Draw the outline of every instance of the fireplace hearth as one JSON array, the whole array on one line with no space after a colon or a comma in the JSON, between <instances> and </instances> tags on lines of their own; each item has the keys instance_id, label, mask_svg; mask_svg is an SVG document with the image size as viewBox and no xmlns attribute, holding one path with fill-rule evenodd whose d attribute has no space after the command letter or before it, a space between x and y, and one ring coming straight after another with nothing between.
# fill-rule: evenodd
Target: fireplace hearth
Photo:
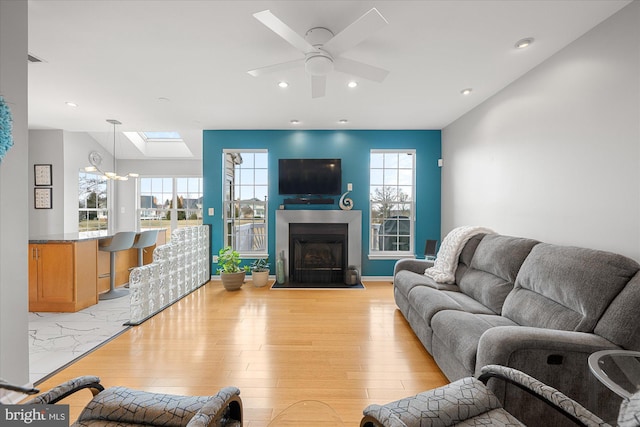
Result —
<instances>
[{"instance_id":1,"label":"fireplace hearth","mask_svg":"<svg viewBox=\"0 0 640 427\"><path fill-rule=\"evenodd\" d=\"M284 266L286 282L292 281L292 268L291 263L295 250L290 244L290 226L296 224L312 224L331 225L339 224L343 229L335 234L343 234L345 225L347 229L345 241L342 247L342 260L343 272L339 274L341 285L343 281L344 266L353 266L361 272L362 242L362 215L360 210L332 210L282 209L276 211L276 254L282 254L285 261ZM307 238L313 234L303 231ZM305 286L310 284L300 284ZM320 243L316 241L311 243Z\"/></svg>"},{"instance_id":2,"label":"fireplace hearth","mask_svg":"<svg viewBox=\"0 0 640 427\"><path fill-rule=\"evenodd\" d=\"M348 242L348 224L301 223L303 224L290 223L289 242L291 258L289 268L291 282L300 283L343 283L346 265L346 250Z\"/></svg>"}]
</instances>

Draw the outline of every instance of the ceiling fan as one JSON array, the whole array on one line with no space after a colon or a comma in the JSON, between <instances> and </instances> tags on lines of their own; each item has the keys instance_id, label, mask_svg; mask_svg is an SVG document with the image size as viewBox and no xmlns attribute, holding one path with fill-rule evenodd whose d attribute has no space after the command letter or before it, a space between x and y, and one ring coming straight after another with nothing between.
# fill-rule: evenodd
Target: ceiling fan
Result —
<instances>
[{"instance_id":1,"label":"ceiling fan","mask_svg":"<svg viewBox=\"0 0 640 427\"><path fill-rule=\"evenodd\" d=\"M259 68L247 71L251 75L256 77L269 73L303 66L312 79L312 98L318 98L324 96L326 91L326 76L334 70L377 82L382 82L390 71L357 61L341 57L342 53L355 46L388 23L376 8L372 8L357 20L335 35L329 29L322 27L310 28L303 37L294 31L271 12L267 10L253 14L255 18L304 54L304 58Z\"/></svg>"}]
</instances>

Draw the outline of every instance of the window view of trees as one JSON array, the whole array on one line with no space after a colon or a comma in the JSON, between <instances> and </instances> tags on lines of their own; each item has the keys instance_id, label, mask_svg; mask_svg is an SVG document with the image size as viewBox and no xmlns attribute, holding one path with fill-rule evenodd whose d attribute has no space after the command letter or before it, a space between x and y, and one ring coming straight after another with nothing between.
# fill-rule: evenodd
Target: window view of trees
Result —
<instances>
[{"instance_id":1,"label":"window view of trees","mask_svg":"<svg viewBox=\"0 0 640 427\"><path fill-rule=\"evenodd\" d=\"M203 200L202 177L157 177L153 178L141 177L140 182L139 216L141 229L154 228L166 228L168 237L172 228L202 224L202 212Z\"/></svg>"},{"instance_id":2,"label":"window view of trees","mask_svg":"<svg viewBox=\"0 0 640 427\"><path fill-rule=\"evenodd\" d=\"M371 150L370 158L370 252L413 252L413 219L415 206L414 201L414 162L415 154L414 150L399 151Z\"/></svg>"},{"instance_id":3,"label":"window view of trees","mask_svg":"<svg viewBox=\"0 0 640 427\"><path fill-rule=\"evenodd\" d=\"M224 190L225 224L225 245L230 246L242 254L264 254L267 250L267 232L266 221L268 186L268 154L266 150L235 152L227 151L223 154L225 158L225 186Z\"/></svg>"},{"instance_id":4,"label":"window view of trees","mask_svg":"<svg viewBox=\"0 0 640 427\"><path fill-rule=\"evenodd\" d=\"M108 226L107 184L107 179L103 176L83 171L79 171L79 219L78 228L79 232L89 232L103 230L107 230Z\"/></svg>"}]
</instances>

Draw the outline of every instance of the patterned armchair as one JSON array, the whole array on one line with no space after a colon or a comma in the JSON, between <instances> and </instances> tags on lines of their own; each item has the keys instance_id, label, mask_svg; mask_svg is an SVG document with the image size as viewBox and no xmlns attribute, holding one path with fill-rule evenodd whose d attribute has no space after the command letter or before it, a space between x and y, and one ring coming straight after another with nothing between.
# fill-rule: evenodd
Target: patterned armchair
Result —
<instances>
[{"instance_id":1,"label":"patterned armchair","mask_svg":"<svg viewBox=\"0 0 640 427\"><path fill-rule=\"evenodd\" d=\"M393 402L382 405L373 404L364 409L361 427L411 427L479 425L494 426L525 426L519 420L502 408L497 398L485 385L490 378L497 378L514 384L562 413L577 425L593 427L610 427L608 424L576 402L553 388L546 385L526 374L511 368L495 365L489 365L482 368L478 379L471 377L461 379L444 386ZM640 427L640 392L635 394L627 401L623 401L618 420L619 427Z\"/></svg>"},{"instance_id":2,"label":"patterned armchair","mask_svg":"<svg viewBox=\"0 0 640 427\"><path fill-rule=\"evenodd\" d=\"M242 427L242 403L239 395L240 391L235 387L225 387L212 396L183 396L139 391L121 387L111 387L106 389L99 384L100 378L92 376L83 376L71 380L35 397L23 404L53 404L82 389L90 389L94 396L86 406L73 426L103 426L107 425L128 426L143 426L228 427ZM19 387L7 383L0 379L0 388L34 395L38 390Z\"/></svg>"}]
</instances>

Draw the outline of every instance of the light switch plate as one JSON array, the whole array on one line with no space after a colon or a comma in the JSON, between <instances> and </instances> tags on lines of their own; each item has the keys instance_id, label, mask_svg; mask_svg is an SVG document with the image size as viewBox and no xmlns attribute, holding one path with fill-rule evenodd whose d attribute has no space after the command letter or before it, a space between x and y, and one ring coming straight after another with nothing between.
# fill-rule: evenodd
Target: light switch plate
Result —
<instances>
[{"instance_id":1,"label":"light switch plate","mask_svg":"<svg viewBox=\"0 0 640 427\"><path fill-rule=\"evenodd\" d=\"M210 207L209 209L208 207L208 214L209 216L213 216L214 214L214 208Z\"/></svg>"}]
</instances>

